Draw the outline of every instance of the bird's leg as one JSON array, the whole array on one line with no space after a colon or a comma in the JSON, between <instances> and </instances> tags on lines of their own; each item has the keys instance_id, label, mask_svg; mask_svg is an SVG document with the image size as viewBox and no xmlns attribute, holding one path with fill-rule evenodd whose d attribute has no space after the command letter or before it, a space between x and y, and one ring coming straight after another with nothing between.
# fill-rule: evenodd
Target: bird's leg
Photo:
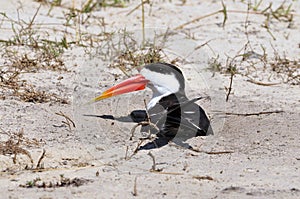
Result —
<instances>
[{"instance_id":1,"label":"bird's leg","mask_svg":"<svg viewBox=\"0 0 300 199\"><path fill-rule=\"evenodd\" d=\"M147 117L146 120L147 121L144 121L140 122L133 127L131 131L131 135L130 139L131 141L134 136L135 131L138 126L143 126L148 125L154 128L158 131L159 131L159 128L155 125L157 124L152 123L147 109L146 101L144 98L144 103ZM151 135L150 130L149 128L148 133L149 133L147 137L143 139L149 139Z\"/></svg>"},{"instance_id":2,"label":"bird's leg","mask_svg":"<svg viewBox=\"0 0 300 199\"><path fill-rule=\"evenodd\" d=\"M131 141L134 136L135 131L138 126L149 125L156 129L157 130L159 130L157 126L155 124L148 121L142 121L144 122L140 122L133 127L131 131L131 135L130 139ZM150 137L149 135L148 137Z\"/></svg>"}]
</instances>

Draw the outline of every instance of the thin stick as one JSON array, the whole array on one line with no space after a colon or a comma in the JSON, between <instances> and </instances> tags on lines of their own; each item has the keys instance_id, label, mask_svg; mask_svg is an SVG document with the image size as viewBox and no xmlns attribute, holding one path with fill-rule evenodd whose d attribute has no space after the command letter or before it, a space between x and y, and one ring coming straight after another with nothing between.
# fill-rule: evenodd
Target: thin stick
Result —
<instances>
[{"instance_id":1,"label":"thin stick","mask_svg":"<svg viewBox=\"0 0 300 199\"><path fill-rule=\"evenodd\" d=\"M138 195L137 192L137 177L135 177L133 189L133 193L132 191L133 196L137 196Z\"/></svg>"},{"instance_id":2,"label":"thin stick","mask_svg":"<svg viewBox=\"0 0 300 199\"><path fill-rule=\"evenodd\" d=\"M130 155L130 159L133 155L137 153L138 149L144 141L145 140L141 140L134 151L134 153L133 153L131 157Z\"/></svg>"},{"instance_id":3,"label":"thin stick","mask_svg":"<svg viewBox=\"0 0 300 199\"><path fill-rule=\"evenodd\" d=\"M169 172L162 172L158 170L151 170L150 172L159 174L170 175L184 175L184 173Z\"/></svg>"},{"instance_id":4,"label":"thin stick","mask_svg":"<svg viewBox=\"0 0 300 199\"><path fill-rule=\"evenodd\" d=\"M146 99L144 99L144 103L145 109L147 115L147 119L149 123L150 122L150 118L149 113L147 107Z\"/></svg>"},{"instance_id":5,"label":"thin stick","mask_svg":"<svg viewBox=\"0 0 300 199\"><path fill-rule=\"evenodd\" d=\"M182 29L186 26L193 23L197 22L205 18L215 15L219 13L224 13L225 15L223 23L223 27L224 26L225 18L227 19L227 13L236 13L249 14L264 15L264 11L260 12L256 11L248 11L232 10L226 10L222 9L222 10L215 11L215 12L204 15L196 18L181 25L176 27L175 30ZM298 16L300 15L292 12L290 13L293 15ZM224 5L223 6L222 4L223 8L225 8ZM225 13L226 11L226 15Z\"/></svg>"},{"instance_id":6,"label":"thin stick","mask_svg":"<svg viewBox=\"0 0 300 199\"><path fill-rule=\"evenodd\" d=\"M131 14L145 3L150 3L149 0L144 0L146 1L143 1L129 12L125 15L127 16Z\"/></svg>"},{"instance_id":7,"label":"thin stick","mask_svg":"<svg viewBox=\"0 0 300 199\"><path fill-rule=\"evenodd\" d=\"M39 11L42 5L43 4L40 4L35 13L33 17L28 25L27 29L28 27L30 29Z\"/></svg>"},{"instance_id":8,"label":"thin stick","mask_svg":"<svg viewBox=\"0 0 300 199\"><path fill-rule=\"evenodd\" d=\"M233 81L234 73L235 72L231 71L230 84L228 90L228 92L226 96L226 103L229 99L229 96L232 90L232 85Z\"/></svg>"},{"instance_id":9,"label":"thin stick","mask_svg":"<svg viewBox=\"0 0 300 199\"><path fill-rule=\"evenodd\" d=\"M156 163L154 155L150 152L146 155L148 155L152 158L153 164L151 169L149 170L152 171L158 171L156 168Z\"/></svg>"},{"instance_id":10,"label":"thin stick","mask_svg":"<svg viewBox=\"0 0 300 199\"><path fill-rule=\"evenodd\" d=\"M223 9L221 10L224 15L223 24L222 22L223 29L225 27L225 23L226 23L228 17L227 13L227 9L225 4L223 0L222 1L222 3Z\"/></svg>"},{"instance_id":11,"label":"thin stick","mask_svg":"<svg viewBox=\"0 0 300 199\"><path fill-rule=\"evenodd\" d=\"M40 165L45 156L46 151L47 150L43 149L43 152L37 163L36 168L39 169L41 165Z\"/></svg>"},{"instance_id":12,"label":"thin stick","mask_svg":"<svg viewBox=\"0 0 300 199\"><path fill-rule=\"evenodd\" d=\"M66 120L66 122L62 121L64 124L68 125L70 133L71 132L71 128L70 121L71 123L74 128L76 128L76 126L74 122L73 123L72 119L69 118L71 117L69 117L62 112L61 111L58 113L54 113L65 118Z\"/></svg>"},{"instance_id":13,"label":"thin stick","mask_svg":"<svg viewBox=\"0 0 300 199\"><path fill-rule=\"evenodd\" d=\"M141 0L142 8L142 38L143 36L142 40L143 38L142 42L142 46L144 47L145 41L145 16L144 11L145 13L144 8L144 2L145 1Z\"/></svg>"},{"instance_id":14,"label":"thin stick","mask_svg":"<svg viewBox=\"0 0 300 199\"><path fill-rule=\"evenodd\" d=\"M201 151L203 152L210 155L226 154L234 153L234 151L209 151L211 152Z\"/></svg>"},{"instance_id":15,"label":"thin stick","mask_svg":"<svg viewBox=\"0 0 300 199\"><path fill-rule=\"evenodd\" d=\"M280 84L281 83L266 83L257 81L253 79L248 79L247 81L258 85L265 86L272 86Z\"/></svg>"},{"instance_id":16,"label":"thin stick","mask_svg":"<svg viewBox=\"0 0 300 199\"><path fill-rule=\"evenodd\" d=\"M192 151L198 152L201 153L199 152L211 155L227 154L234 153L234 151L205 151L195 148L191 148Z\"/></svg>"},{"instance_id":17,"label":"thin stick","mask_svg":"<svg viewBox=\"0 0 300 199\"><path fill-rule=\"evenodd\" d=\"M194 179L201 180L215 180L210 176L193 176Z\"/></svg>"},{"instance_id":18,"label":"thin stick","mask_svg":"<svg viewBox=\"0 0 300 199\"><path fill-rule=\"evenodd\" d=\"M253 113L233 113L227 112L224 114L229 115L244 116L252 116L257 115L255 116L266 114L281 113L285 111L280 110L276 110L274 111L265 111Z\"/></svg>"},{"instance_id":19,"label":"thin stick","mask_svg":"<svg viewBox=\"0 0 300 199\"><path fill-rule=\"evenodd\" d=\"M72 119L69 119L71 118L60 111L61 112L57 113L56 114L66 118L66 120L70 121L71 122L73 127L77 127L76 126Z\"/></svg>"},{"instance_id":20,"label":"thin stick","mask_svg":"<svg viewBox=\"0 0 300 199\"><path fill-rule=\"evenodd\" d=\"M209 45L207 44L213 40L211 39L202 44L194 48L196 49L193 50L197 50L201 48L206 45Z\"/></svg>"},{"instance_id":21,"label":"thin stick","mask_svg":"<svg viewBox=\"0 0 300 199\"><path fill-rule=\"evenodd\" d=\"M137 152L139 148L143 142L145 140L141 140L138 144L134 151L133 152L126 160L128 160L132 158Z\"/></svg>"},{"instance_id":22,"label":"thin stick","mask_svg":"<svg viewBox=\"0 0 300 199\"><path fill-rule=\"evenodd\" d=\"M203 19L217 14L223 12L223 10L218 10L218 11L202 16L194 19L179 26L174 29L177 30L184 28L184 26L187 26L188 25L196 22Z\"/></svg>"},{"instance_id":23,"label":"thin stick","mask_svg":"<svg viewBox=\"0 0 300 199\"><path fill-rule=\"evenodd\" d=\"M127 146L126 146L125 159L126 160L127 160L129 147Z\"/></svg>"}]
</instances>

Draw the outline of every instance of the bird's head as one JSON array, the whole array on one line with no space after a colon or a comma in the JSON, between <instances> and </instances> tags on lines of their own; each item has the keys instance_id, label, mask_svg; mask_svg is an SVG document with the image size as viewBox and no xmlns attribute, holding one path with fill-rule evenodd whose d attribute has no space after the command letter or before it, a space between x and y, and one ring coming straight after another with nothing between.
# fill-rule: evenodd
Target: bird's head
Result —
<instances>
[{"instance_id":1,"label":"bird's head","mask_svg":"<svg viewBox=\"0 0 300 199\"><path fill-rule=\"evenodd\" d=\"M140 74L134 76L130 78L125 80L103 92L100 96L97 97L92 100L94 102L114 96L131 92L136 91L142 90L148 87L153 91L153 96L155 97L163 95L164 96L174 93L180 93L184 94L185 83L184 82L184 77L181 71L177 67L170 64L162 63L156 63L150 64L144 66L143 68L139 69Z\"/></svg>"}]
</instances>

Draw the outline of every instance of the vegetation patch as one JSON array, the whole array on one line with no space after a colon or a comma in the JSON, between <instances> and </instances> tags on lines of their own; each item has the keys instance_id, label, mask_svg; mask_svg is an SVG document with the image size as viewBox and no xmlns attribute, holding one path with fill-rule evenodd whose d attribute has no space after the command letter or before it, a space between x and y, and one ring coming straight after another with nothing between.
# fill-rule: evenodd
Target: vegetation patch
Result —
<instances>
[{"instance_id":1,"label":"vegetation patch","mask_svg":"<svg viewBox=\"0 0 300 199\"><path fill-rule=\"evenodd\" d=\"M27 22L21 19L15 20L9 17L4 13L0 13L2 20L11 24L13 35L9 38L0 40L1 53L0 68L0 89L1 99L4 99L8 96L15 96L19 99L26 102L43 103L53 101L63 103L67 103L67 100L55 94L47 92L46 90L36 89L37 85L30 84L26 80L21 78L21 75L27 73L35 73L38 75L40 70L63 71L68 72L61 57L62 54L68 47L64 38L58 42L46 39L47 34L42 37L42 34L38 30L34 28L34 22L40 8L39 7L33 17Z\"/></svg>"},{"instance_id":2,"label":"vegetation patch","mask_svg":"<svg viewBox=\"0 0 300 199\"><path fill-rule=\"evenodd\" d=\"M47 182L41 180L43 179L39 178L36 178L30 181L28 181L24 184L20 184L19 186L23 188L52 188L67 187L71 186L78 187L83 185L89 182L92 182L92 180L83 178L77 178L77 177L70 179L72 178L67 178L63 176L65 175L60 175L60 179L58 181L54 182L51 181Z\"/></svg>"},{"instance_id":3,"label":"vegetation patch","mask_svg":"<svg viewBox=\"0 0 300 199\"><path fill-rule=\"evenodd\" d=\"M28 157L31 163L33 163L33 160L29 151L28 152L28 148L39 147L41 143L38 140L34 139L30 139L24 136L24 133L22 128L19 132L6 132L1 129L0 130L1 139L0 142L0 155L11 156L12 154L13 158L13 163L16 164L17 162L17 155L24 155Z\"/></svg>"}]
</instances>

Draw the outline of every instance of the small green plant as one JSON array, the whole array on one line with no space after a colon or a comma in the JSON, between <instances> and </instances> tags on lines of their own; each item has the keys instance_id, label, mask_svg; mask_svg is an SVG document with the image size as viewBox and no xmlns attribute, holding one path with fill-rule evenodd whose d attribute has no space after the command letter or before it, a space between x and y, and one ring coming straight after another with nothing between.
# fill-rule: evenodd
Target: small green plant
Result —
<instances>
[{"instance_id":1,"label":"small green plant","mask_svg":"<svg viewBox=\"0 0 300 199\"><path fill-rule=\"evenodd\" d=\"M208 62L208 66L209 64L208 68L215 73L216 72L220 72L222 69L222 65L220 61L219 60L219 55L216 55L218 56L211 58Z\"/></svg>"}]
</instances>

